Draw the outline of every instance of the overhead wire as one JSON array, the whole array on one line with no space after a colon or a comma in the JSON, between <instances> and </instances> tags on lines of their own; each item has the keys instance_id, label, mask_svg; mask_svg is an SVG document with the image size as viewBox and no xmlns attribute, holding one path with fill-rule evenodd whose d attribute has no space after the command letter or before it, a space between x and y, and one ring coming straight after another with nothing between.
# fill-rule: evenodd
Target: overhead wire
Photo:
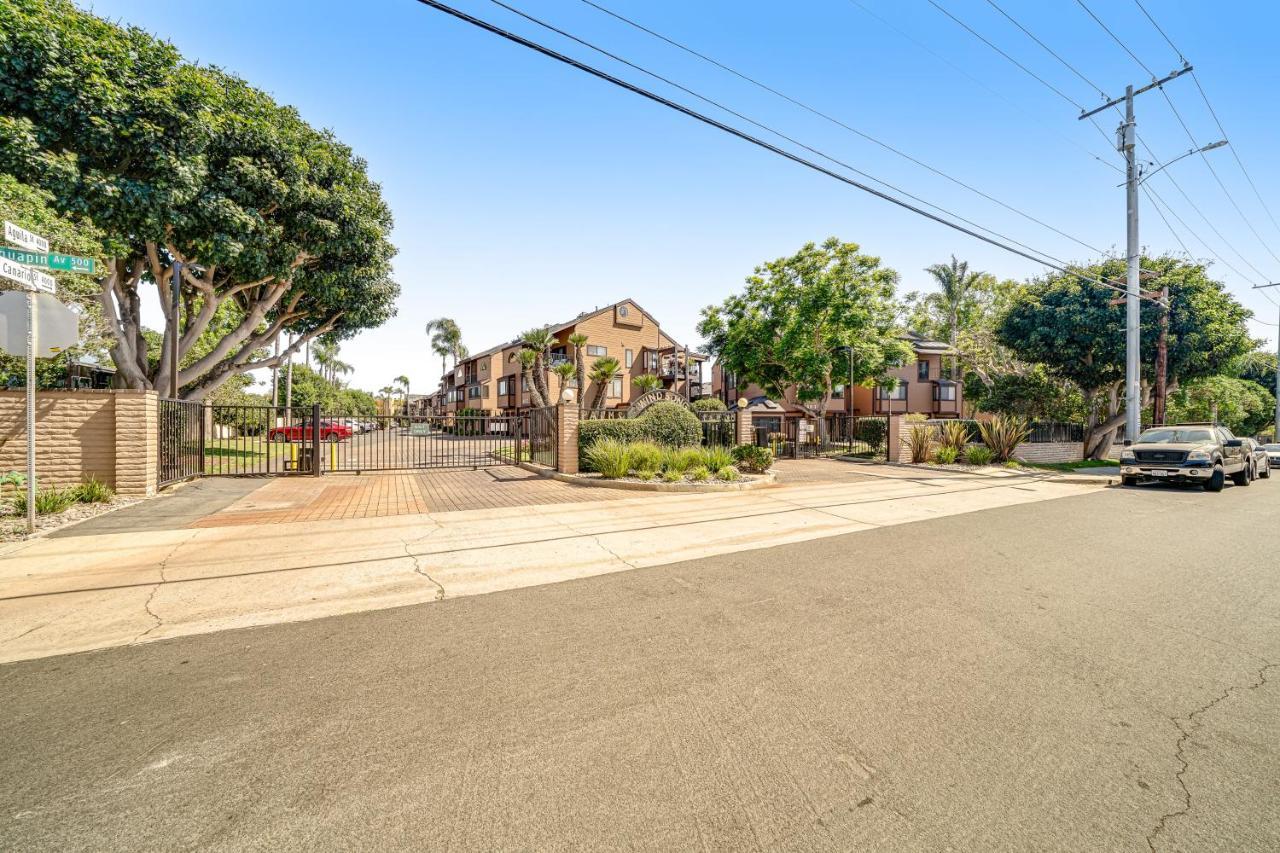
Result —
<instances>
[{"instance_id":1,"label":"overhead wire","mask_svg":"<svg viewBox=\"0 0 1280 853\"><path fill-rule=\"evenodd\" d=\"M942 225L1046 267L1117 292L1125 293L1125 288L1088 274L1081 270L1048 262L1043 253L1031 254L994 238L979 233L882 191L837 172L684 105L525 37L436 0L416 0L421 4L602 80L819 173L848 185Z\"/></svg>"}]
</instances>

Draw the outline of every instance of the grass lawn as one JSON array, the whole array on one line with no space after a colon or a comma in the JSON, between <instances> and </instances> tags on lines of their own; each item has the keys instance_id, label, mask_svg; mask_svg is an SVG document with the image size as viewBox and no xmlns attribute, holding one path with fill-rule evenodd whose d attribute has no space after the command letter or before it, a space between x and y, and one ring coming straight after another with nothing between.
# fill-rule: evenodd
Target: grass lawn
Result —
<instances>
[{"instance_id":1,"label":"grass lawn","mask_svg":"<svg viewBox=\"0 0 1280 853\"><path fill-rule=\"evenodd\" d=\"M229 471L242 470L248 472L257 470L269 457L273 464L273 471L278 467L274 464L279 460L281 468L284 460L290 458L289 444L268 442L263 436L246 436L243 437L207 440L205 448L205 462L207 471Z\"/></svg>"},{"instance_id":2,"label":"grass lawn","mask_svg":"<svg viewBox=\"0 0 1280 853\"><path fill-rule=\"evenodd\" d=\"M1094 468L1110 468L1119 466L1118 460L1083 460L1071 462L1053 463L1024 463L1025 467L1066 472Z\"/></svg>"}]
</instances>

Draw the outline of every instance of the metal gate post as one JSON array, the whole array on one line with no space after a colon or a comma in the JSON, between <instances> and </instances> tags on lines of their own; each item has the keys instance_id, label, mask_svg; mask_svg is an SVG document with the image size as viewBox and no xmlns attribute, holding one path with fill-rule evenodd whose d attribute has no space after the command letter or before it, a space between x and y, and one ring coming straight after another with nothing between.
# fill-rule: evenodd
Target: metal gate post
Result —
<instances>
[{"instance_id":1,"label":"metal gate post","mask_svg":"<svg viewBox=\"0 0 1280 853\"><path fill-rule=\"evenodd\" d=\"M312 475L317 477L321 476L321 459L320 448L321 444L320 423L320 405L318 402L313 404L312 411L312 429L311 433L312 439L311 451L312 457ZM305 430L303 438L305 439Z\"/></svg>"},{"instance_id":2,"label":"metal gate post","mask_svg":"<svg viewBox=\"0 0 1280 853\"><path fill-rule=\"evenodd\" d=\"M201 403L200 416L200 424L198 438L199 466L199 472L202 477L206 474L206 448L207 434L206 425L208 420L211 415L211 410L207 401Z\"/></svg>"},{"instance_id":3,"label":"metal gate post","mask_svg":"<svg viewBox=\"0 0 1280 853\"><path fill-rule=\"evenodd\" d=\"M514 433L515 438L514 451L515 456L514 462L517 466L521 464L522 460L522 425L521 418L517 409L517 414L511 418L509 427Z\"/></svg>"}]
</instances>

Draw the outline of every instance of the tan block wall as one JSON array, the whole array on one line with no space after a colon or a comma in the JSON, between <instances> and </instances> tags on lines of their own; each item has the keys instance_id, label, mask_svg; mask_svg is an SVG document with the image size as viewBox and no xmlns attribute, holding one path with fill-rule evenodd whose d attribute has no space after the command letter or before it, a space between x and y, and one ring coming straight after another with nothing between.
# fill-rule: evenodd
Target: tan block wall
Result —
<instances>
[{"instance_id":1,"label":"tan block wall","mask_svg":"<svg viewBox=\"0 0 1280 853\"><path fill-rule=\"evenodd\" d=\"M1080 461L1083 457L1083 444L1079 442L1047 442L1045 443L1026 443L1019 445L1013 456L1020 461L1032 463L1050 463Z\"/></svg>"},{"instance_id":2,"label":"tan block wall","mask_svg":"<svg viewBox=\"0 0 1280 853\"><path fill-rule=\"evenodd\" d=\"M747 410L743 409L736 412L735 423L736 444L743 445L755 444L755 437L753 423L753 415Z\"/></svg>"},{"instance_id":3,"label":"tan block wall","mask_svg":"<svg viewBox=\"0 0 1280 853\"><path fill-rule=\"evenodd\" d=\"M155 392L115 391L115 423L114 446L116 463L114 487L119 494L127 496L147 496L156 494L159 446L158 396Z\"/></svg>"},{"instance_id":4,"label":"tan block wall","mask_svg":"<svg viewBox=\"0 0 1280 853\"><path fill-rule=\"evenodd\" d=\"M562 473L575 474L579 473L578 445L579 441L579 406L575 401L569 404L561 403L557 405L557 463L556 470Z\"/></svg>"}]
</instances>

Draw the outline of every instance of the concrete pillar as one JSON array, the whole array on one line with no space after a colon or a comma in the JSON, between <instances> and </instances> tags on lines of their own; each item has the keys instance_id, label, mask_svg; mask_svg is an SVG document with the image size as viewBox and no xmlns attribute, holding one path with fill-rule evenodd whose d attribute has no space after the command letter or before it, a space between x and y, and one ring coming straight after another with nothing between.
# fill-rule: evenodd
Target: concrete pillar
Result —
<instances>
[{"instance_id":1,"label":"concrete pillar","mask_svg":"<svg viewBox=\"0 0 1280 853\"><path fill-rule=\"evenodd\" d=\"M578 450L579 446L579 408L577 402L571 399L567 402L561 402L556 405L557 431L557 471L569 474L577 474L579 470Z\"/></svg>"},{"instance_id":2,"label":"concrete pillar","mask_svg":"<svg viewBox=\"0 0 1280 853\"><path fill-rule=\"evenodd\" d=\"M735 423L735 443L739 445L747 445L754 444L755 440L752 415L747 409L738 409L735 413L736 418Z\"/></svg>"},{"instance_id":3,"label":"concrete pillar","mask_svg":"<svg viewBox=\"0 0 1280 853\"><path fill-rule=\"evenodd\" d=\"M909 455L902 434L906 426L904 416L894 415L889 418L887 440L887 452L886 459L890 462L898 462L903 461L904 453Z\"/></svg>"},{"instance_id":4,"label":"concrete pillar","mask_svg":"<svg viewBox=\"0 0 1280 853\"><path fill-rule=\"evenodd\" d=\"M114 395L115 445L115 491L122 496L150 496L156 494L158 478L158 394L153 391L115 391Z\"/></svg>"}]
</instances>

